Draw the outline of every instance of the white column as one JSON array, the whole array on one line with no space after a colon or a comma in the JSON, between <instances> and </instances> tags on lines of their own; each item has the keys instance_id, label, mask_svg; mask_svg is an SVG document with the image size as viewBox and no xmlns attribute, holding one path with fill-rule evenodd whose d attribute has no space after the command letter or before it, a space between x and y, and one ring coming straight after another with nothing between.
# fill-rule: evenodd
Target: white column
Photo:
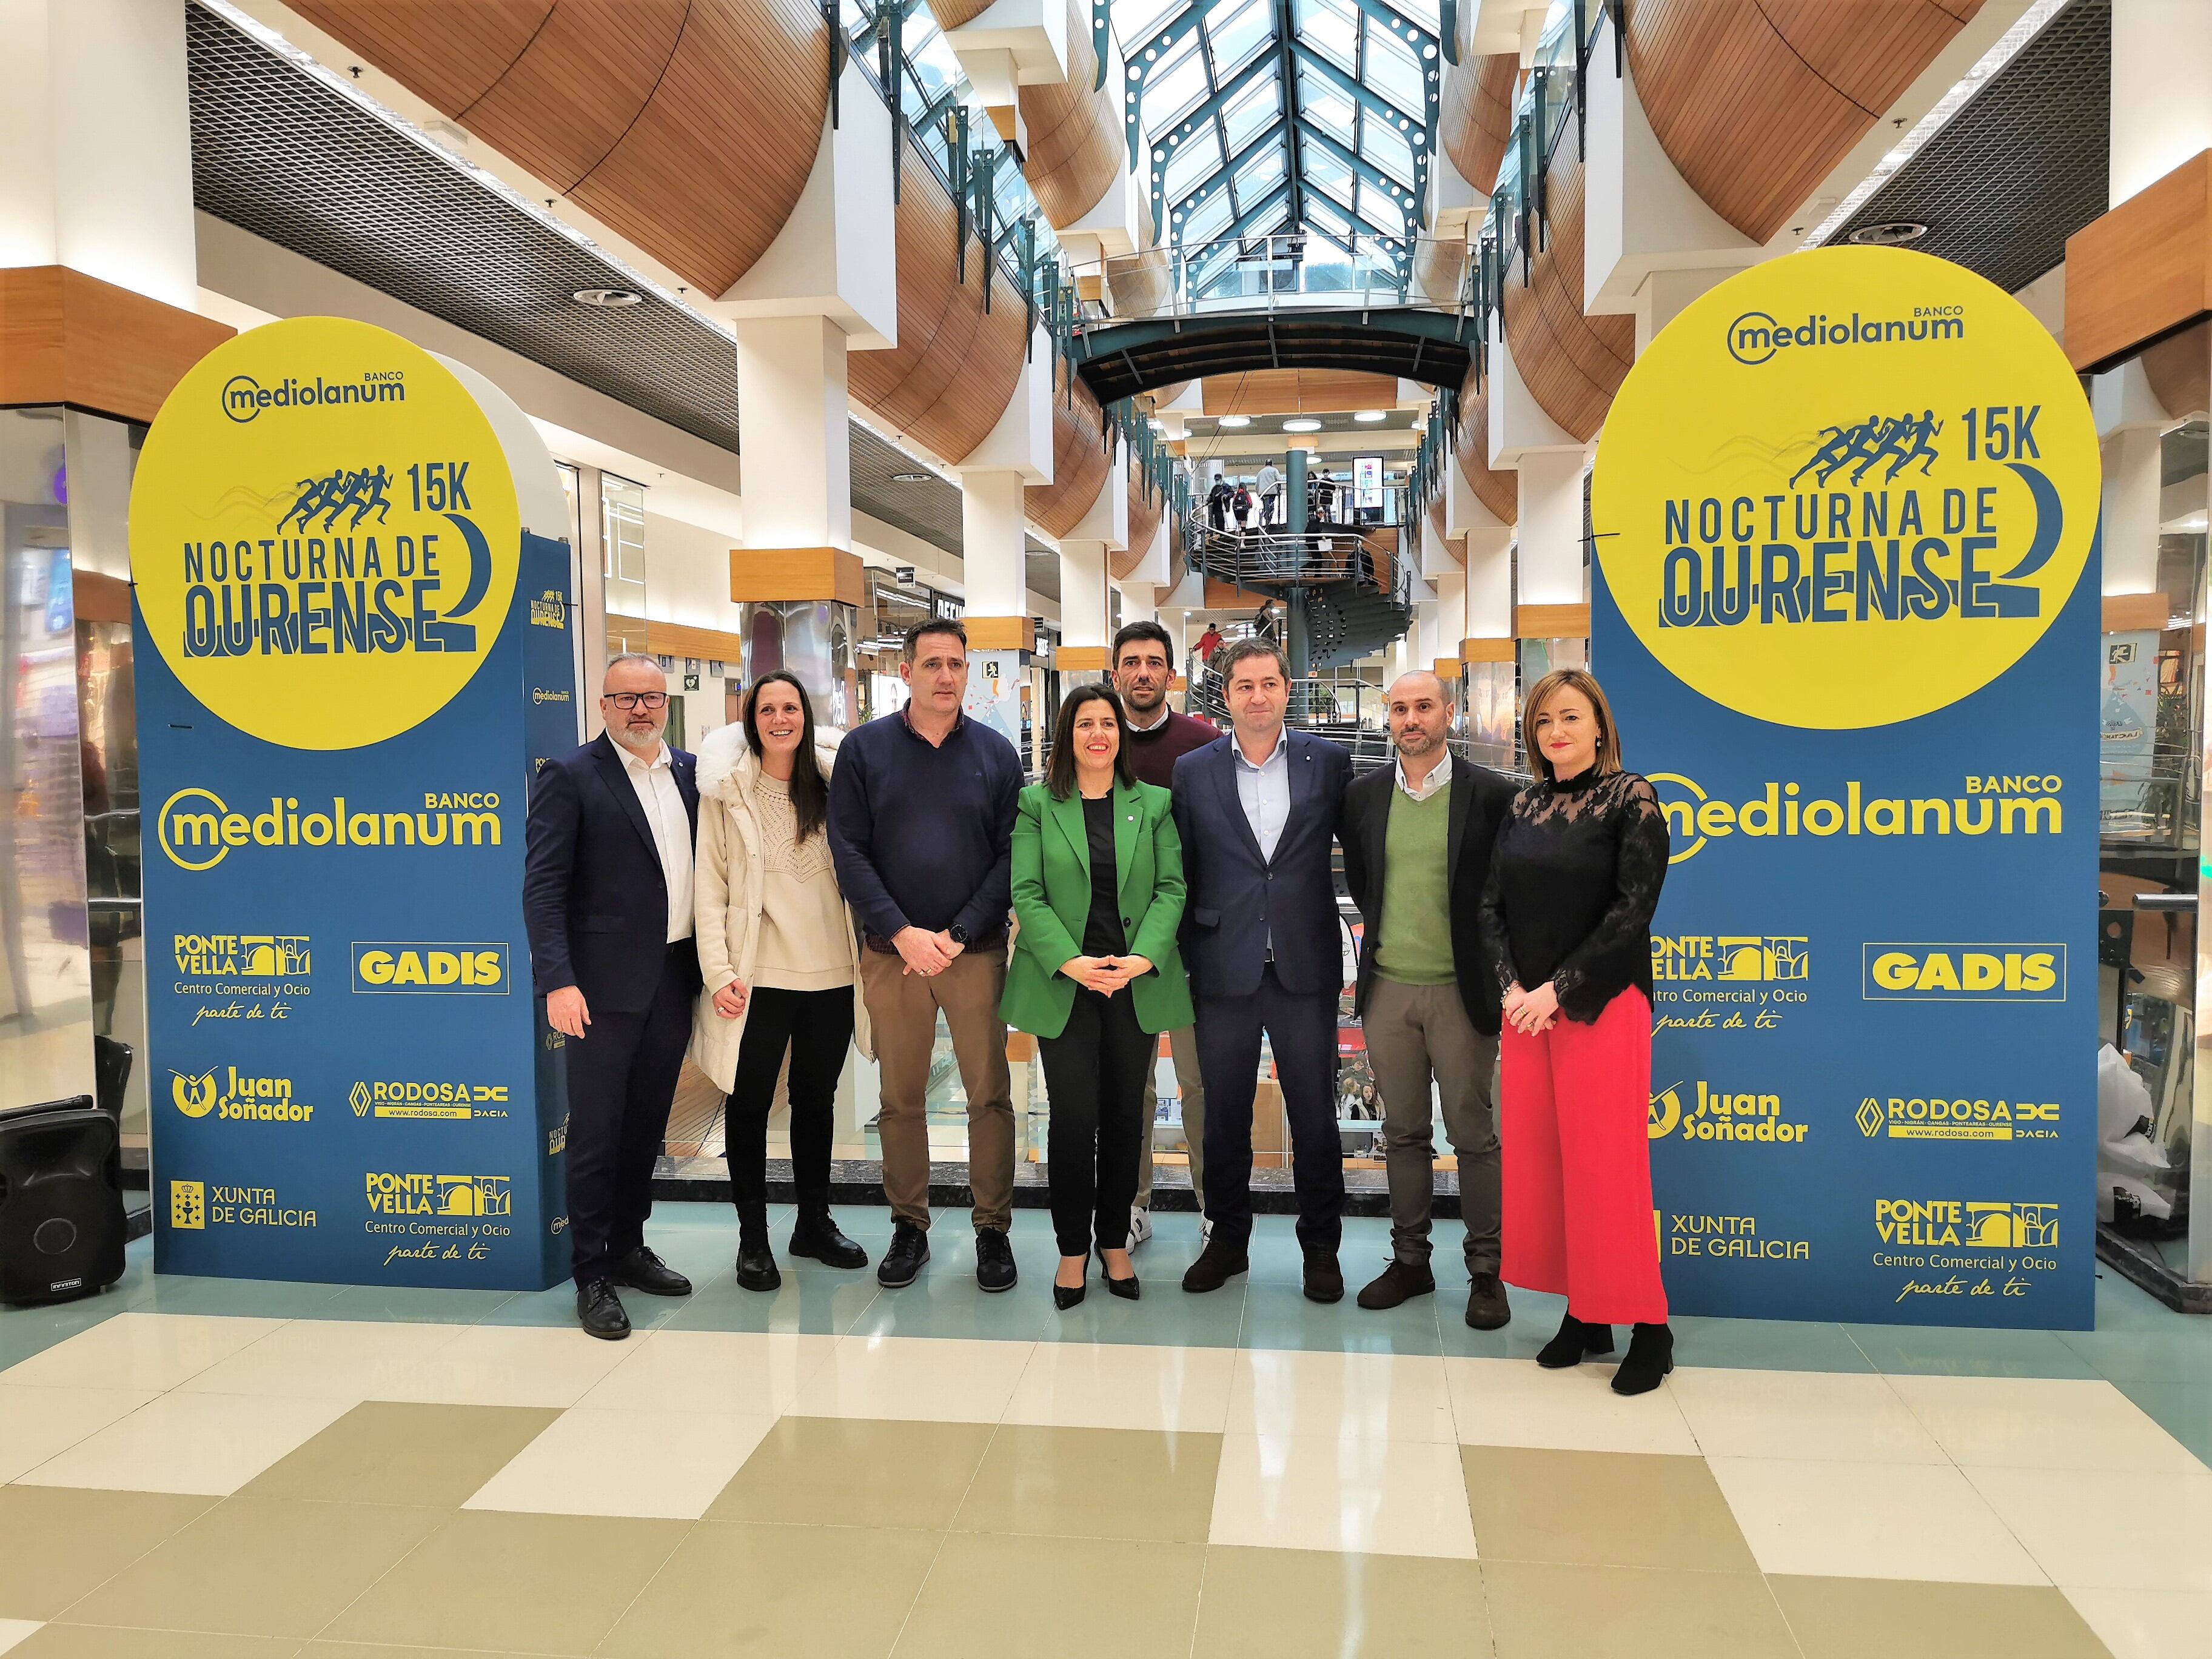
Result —
<instances>
[{"instance_id":1,"label":"white column","mask_svg":"<svg viewBox=\"0 0 2212 1659\"><path fill-rule=\"evenodd\" d=\"M965 611L973 617L1015 617L1029 615L1025 579L1026 543L1024 475L1013 471L992 470L963 472L963 548Z\"/></svg>"},{"instance_id":2,"label":"white column","mask_svg":"<svg viewBox=\"0 0 2212 1659\"><path fill-rule=\"evenodd\" d=\"M1153 584L1137 580L1115 585L1121 596L1123 626L1139 621L1156 621L1158 617L1157 598L1159 589Z\"/></svg>"},{"instance_id":3,"label":"white column","mask_svg":"<svg viewBox=\"0 0 2212 1659\"><path fill-rule=\"evenodd\" d=\"M198 291L184 8L161 0L0 0L0 267L64 266L185 310L197 310Z\"/></svg>"},{"instance_id":4,"label":"white column","mask_svg":"<svg viewBox=\"0 0 2212 1659\"><path fill-rule=\"evenodd\" d=\"M2113 0L2111 40L2110 204L2118 206L2212 145L2212 6L2201 0Z\"/></svg>"},{"instance_id":5,"label":"white column","mask_svg":"<svg viewBox=\"0 0 2212 1659\"><path fill-rule=\"evenodd\" d=\"M1061 647L1102 650L1109 643L1108 590L1108 544L1102 540L1070 538L1060 543Z\"/></svg>"},{"instance_id":6,"label":"white column","mask_svg":"<svg viewBox=\"0 0 2212 1659\"><path fill-rule=\"evenodd\" d=\"M1519 605L1561 605L1582 603L1585 598L1583 572L1583 478L1586 457L1581 449L1524 451L1519 463Z\"/></svg>"},{"instance_id":7,"label":"white column","mask_svg":"<svg viewBox=\"0 0 2212 1659\"><path fill-rule=\"evenodd\" d=\"M838 324L817 313L772 318L744 316L735 321L739 387L740 457L746 546L752 548L852 547L847 337Z\"/></svg>"},{"instance_id":8,"label":"white column","mask_svg":"<svg viewBox=\"0 0 2212 1659\"><path fill-rule=\"evenodd\" d=\"M2124 427L2108 434L2102 443L2103 549L2102 591L2105 595L2144 594L2157 591L2162 488L2161 433L2155 424Z\"/></svg>"}]
</instances>

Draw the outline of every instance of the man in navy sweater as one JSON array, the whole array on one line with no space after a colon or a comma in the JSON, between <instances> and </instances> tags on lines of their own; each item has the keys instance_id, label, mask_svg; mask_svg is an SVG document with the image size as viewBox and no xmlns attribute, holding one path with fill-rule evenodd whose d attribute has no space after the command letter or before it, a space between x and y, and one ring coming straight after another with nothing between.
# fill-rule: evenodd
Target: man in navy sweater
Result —
<instances>
[{"instance_id":1,"label":"man in navy sweater","mask_svg":"<svg viewBox=\"0 0 2212 1659\"><path fill-rule=\"evenodd\" d=\"M878 1283L893 1289L912 1283L927 1260L929 1163L925 1100L938 1015L944 1013L966 1091L978 1285L988 1292L1012 1289L1018 1275L1009 1238L1016 1141L1004 1024L998 1012L1006 975L1012 838L1023 770L1011 743L961 711L969 671L965 631L957 621L926 620L907 633L900 672L911 696L906 708L859 726L841 744L831 781L828 834L840 887L864 932L860 974L880 1073L879 1133L885 1194L894 1215L894 1237L878 1267Z\"/></svg>"}]
</instances>

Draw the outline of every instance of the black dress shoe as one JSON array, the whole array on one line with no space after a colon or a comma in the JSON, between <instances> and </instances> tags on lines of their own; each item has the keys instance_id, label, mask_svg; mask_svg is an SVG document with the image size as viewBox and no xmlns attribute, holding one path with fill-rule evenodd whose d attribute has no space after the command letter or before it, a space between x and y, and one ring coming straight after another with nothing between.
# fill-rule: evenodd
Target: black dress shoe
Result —
<instances>
[{"instance_id":1,"label":"black dress shoe","mask_svg":"<svg viewBox=\"0 0 2212 1659\"><path fill-rule=\"evenodd\" d=\"M601 1276L578 1285L576 1301L579 1324L586 1334L605 1340L622 1340L630 1335L632 1328L612 1281Z\"/></svg>"},{"instance_id":2,"label":"black dress shoe","mask_svg":"<svg viewBox=\"0 0 2212 1659\"><path fill-rule=\"evenodd\" d=\"M927 1231L905 1220L895 1221L893 1239L876 1270L879 1285L886 1288L900 1288L913 1283L930 1257Z\"/></svg>"},{"instance_id":3,"label":"black dress shoe","mask_svg":"<svg viewBox=\"0 0 2212 1659\"><path fill-rule=\"evenodd\" d=\"M1344 1280L1335 1250L1309 1248L1304 1250L1304 1294L1308 1300L1321 1304L1333 1304L1340 1300L1344 1292Z\"/></svg>"},{"instance_id":4,"label":"black dress shoe","mask_svg":"<svg viewBox=\"0 0 2212 1659\"><path fill-rule=\"evenodd\" d=\"M1673 1369L1673 1339L1669 1325L1638 1323L1633 1326L1630 1346L1610 1384L1615 1393L1626 1395L1638 1395L1656 1389L1663 1377Z\"/></svg>"},{"instance_id":5,"label":"black dress shoe","mask_svg":"<svg viewBox=\"0 0 2212 1659\"><path fill-rule=\"evenodd\" d=\"M1136 1300L1140 1299L1140 1286L1138 1276L1133 1273L1127 1277L1117 1279L1109 1275L1104 1277L1104 1284L1111 1295L1123 1299Z\"/></svg>"},{"instance_id":6,"label":"black dress shoe","mask_svg":"<svg viewBox=\"0 0 2212 1659\"><path fill-rule=\"evenodd\" d=\"M641 1245L611 1265L609 1276L618 1285L653 1295L672 1297L689 1297L693 1291L689 1278L668 1267L648 1246Z\"/></svg>"},{"instance_id":7,"label":"black dress shoe","mask_svg":"<svg viewBox=\"0 0 2212 1659\"><path fill-rule=\"evenodd\" d=\"M1367 1310L1380 1310L1396 1308L1414 1297L1433 1293L1437 1285L1432 1273L1426 1263L1410 1263L1393 1257L1382 1274L1364 1287L1356 1298L1358 1307Z\"/></svg>"},{"instance_id":8,"label":"black dress shoe","mask_svg":"<svg viewBox=\"0 0 2212 1659\"><path fill-rule=\"evenodd\" d=\"M1510 1322L1510 1310L1506 1293L1498 1275L1493 1273L1478 1273L1472 1275L1465 1318L1468 1326L1477 1330L1490 1330L1502 1328Z\"/></svg>"},{"instance_id":9,"label":"black dress shoe","mask_svg":"<svg viewBox=\"0 0 2212 1659\"><path fill-rule=\"evenodd\" d=\"M976 1279L980 1289L994 1294L1012 1289L1018 1281L1018 1270L1008 1233L1005 1229L984 1227L976 1229Z\"/></svg>"},{"instance_id":10,"label":"black dress shoe","mask_svg":"<svg viewBox=\"0 0 2212 1659\"><path fill-rule=\"evenodd\" d=\"M1587 1355L1607 1355L1614 1350L1611 1326L1588 1323L1576 1319L1570 1312L1565 1316L1558 1333L1540 1349L1536 1359L1540 1366L1550 1369L1561 1369L1576 1365Z\"/></svg>"},{"instance_id":11,"label":"black dress shoe","mask_svg":"<svg viewBox=\"0 0 2212 1659\"><path fill-rule=\"evenodd\" d=\"M737 1206L740 1225L740 1241L735 1265L736 1279L741 1287L754 1292L770 1292L779 1288L782 1279L770 1248L765 1200L740 1201Z\"/></svg>"},{"instance_id":12,"label":"black dress shoe","mask_svg":"<svg viewBox=\"0 0 2212 1659\"><path fill-rule=\"evenodd\" d=\"M802 1200L789 1244L791 1255L815 1259L832 1267L851 1270L865 1267L870 1260L865 1249L842 1232L836 1224L827 1200Z\"/></svg>"},{"instance_id":13,"label":"black dress shoe","mask_svg":"<svg viewBox=\"0 0 2212 1659\"><path fill-rule=\"evenodd\" d=\"M1212 1292L1223 1287L1230 1279L1249 1272L1249 1257L1243 1242L1231 1243L1217 1237L1209 1240L1202 1251L1182 1277L1182 1290L1191 1293Z\"/></svg>"},{"instance_id":14,"label":"black dress shoe","mask_svg":"<svg viewBox=\"0 0 2212 1659\"><path fill-rule=\"evenodd\" d=\"M1055 1308L1061 1311L1071 1310L1083 1302L1086 1294L1087 1284L1069 1287L1061 1285L1055 1281L1052 1287L1053 1298Z\"/></svg>"}]
</instances>

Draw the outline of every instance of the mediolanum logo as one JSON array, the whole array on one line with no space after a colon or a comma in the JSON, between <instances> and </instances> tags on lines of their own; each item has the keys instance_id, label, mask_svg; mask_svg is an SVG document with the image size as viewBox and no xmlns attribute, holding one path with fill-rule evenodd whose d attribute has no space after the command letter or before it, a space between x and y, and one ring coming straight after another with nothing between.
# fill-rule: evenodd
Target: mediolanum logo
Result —
<instances>
[{"instance_id":1,"label":"mediolanum logo","mask_svg":"<svg viewBox=\"0 0 2212 1659\"><path fill-rule=\"evenodd\" d=\"M394 369L367 371L359 381L326 382L319 374L305 383L289 374L267 386L250 374L236 374L225 382L221 392L221 410L233 422L248 424L266 410L405 402L404 371Z\"/></svg>"},{"instance_id":2,"label":"mediolanum logo","mask_svg":"<svg viewBox=\"0 0 2212 1659\"><path fill-rule=\"evenodd\" d=\"M1809 314L1801 322L1784 323L1760 310L1742 313L1729 325L1726 343L1729 356L1747 366L1757 366L1771 359L1778 352L1794 348L1856 346L1960 339L1966 336L1963 305L1916 308L1911 318L1869 319L1854 311L1848 319L1832 319L1826 312Z\"/></svg>"},{"instance_id":3,"label":"mediolanum logo","mask_svg":"<svg viewBox=\"0 0 2212 1659\"><path fill-rule=\"evenodd\" d=\"M508 990L509 948L506 944L381 941L352 943L352 988L356 993L505 994Z\"/></svg>"},{"instance_id":4,"label":"mediolanum logo","mask_svg":"<svg viewBox=\"0 0 2212 1659\"><path fill-rule=\"evenodd\" d=\"M1871 1000L2064 1002L2067 999L2068 947L2063 944L1989 944L1869 943L1863 945L1863 998Z\"/></svg>"},{"instance_id":5,"label":"mediolanum logo","mask_svg":"<svg viewBox=\"0 0 2212 1659\"><path fill-rule=\"evenodd\" d=\"M338 795L322 806L296 797L270 797L264 811L234 811L221 796L205 788L191 787L177 791L162 804L156 829L162 851L175 866L195 872L214 869L235 849L349 847L466 848L500 846L501 837L497 792L425 794L420 811L368 811Z\"/></svg>"},{"instance_id":6,"label":"mediolanum logo","mask_svg":"<svg viewBox=\"0 0 2212 1659\"><path fill-rule=\"evenodd\" d=\"M1673 848L1669 863L1682 864L1715 842L1735 837L1898 837L2059 835L2063 827L2063 779L2056 775L1966 777L1956 797L1908 797L1885 793L1881 784L1852 780L1825 794L1814 794L1796 781L1765 782L1755 795L1735 800L1717 798L1696 781L1682 775L1657 771L1648 775L1660 798Z\"/></svg>"}]
</instances>

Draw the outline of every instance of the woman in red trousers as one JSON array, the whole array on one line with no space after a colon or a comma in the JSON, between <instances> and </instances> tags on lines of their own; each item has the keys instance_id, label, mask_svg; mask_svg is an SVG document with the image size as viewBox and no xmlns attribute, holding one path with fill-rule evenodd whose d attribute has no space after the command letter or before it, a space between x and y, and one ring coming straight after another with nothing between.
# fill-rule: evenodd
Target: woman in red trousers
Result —
<instances>
[{"instance_id":1,"label":"woman in red trousers","mask_svg":"<svg viewBox=\"0 0 2212 1659\"><path fill-rule=\"evenodd\" d=\"M1588 672L1570 668L1545 676L1528 694L1522 737L1537 780L1516 797L1492 858L1482 914L1484 948L1504 996L1502 1044L1503 1279L1568 1298L1567 1316L1537 1358L1553 1369L1613 1351L1613 1323L1632 1323L1634 1335L1611 1386L1623 1395L1650 1391L1672 1368L1673 1343L1655 1233L1647 1130L1651 1027L1650 924L1670 854L1665 819L1650 783L1622 769L1618 732L1603 691Z\"/></svg>"}]
</instances>

